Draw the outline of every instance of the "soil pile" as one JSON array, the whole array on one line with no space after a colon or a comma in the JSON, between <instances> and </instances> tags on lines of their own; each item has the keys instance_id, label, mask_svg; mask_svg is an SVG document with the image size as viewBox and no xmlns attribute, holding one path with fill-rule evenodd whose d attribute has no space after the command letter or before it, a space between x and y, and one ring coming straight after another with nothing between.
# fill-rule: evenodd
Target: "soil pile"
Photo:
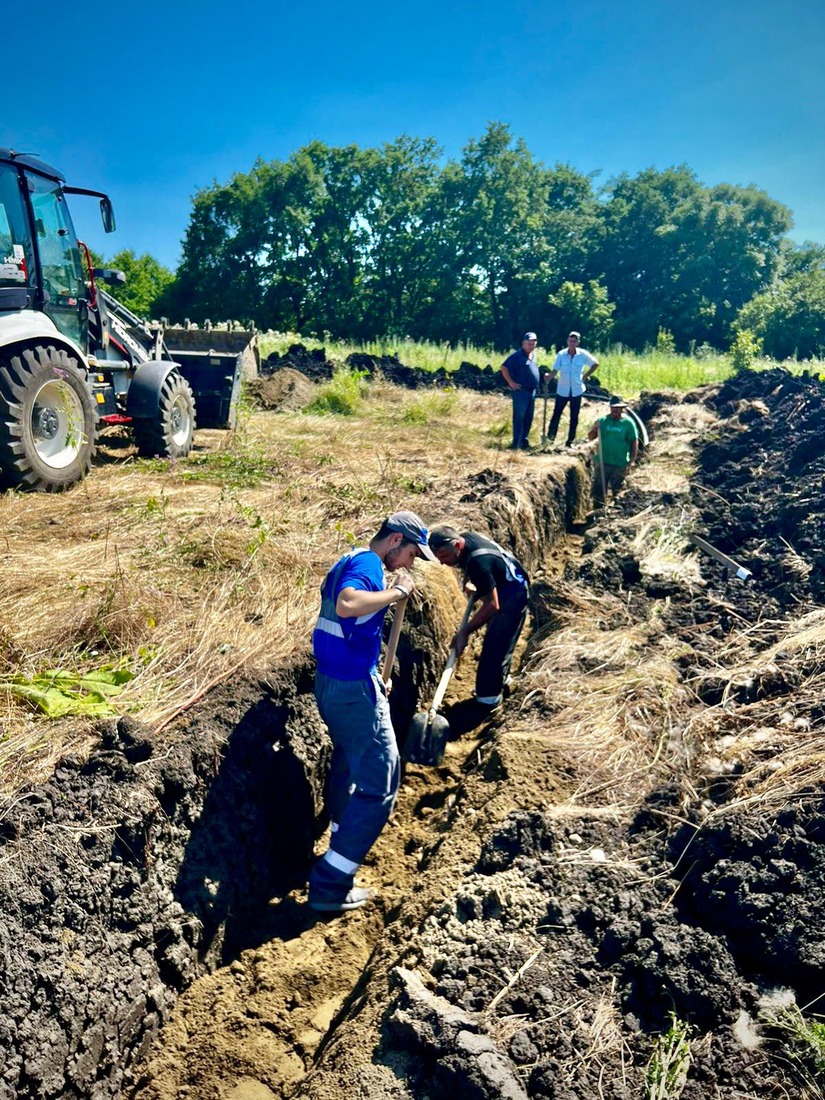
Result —
<instances>
[{"instance_id":1,"label":"soil pile","mask_svg":"<svg viewBox=\"0 0 825 1100\"><path fill-rule=\"evenodd\" d=\"M434 371L405 366L396 355L376 356L360 351L349 355L345 361L347 367L362 372L368 379L380 378L411 390L426 387L459 387L483 393L504 392L505 388L500 371L489 364L482 367L464 360L456 370L451 371L441 368ZM325 348L308 349L302 344L294 344L283 354L271 353L261 367L263 375L271 374L287 367L300 372L314 381L329 381L335 370L335 364L327 358Z\"/></svg>"},{"instance_id":2,"label":"soil pile","mask_svg":"<svg viewBox=\"0 0 825 1100\"><path fill-rule=\"evenodd\" d=\"M315 387L305 374L289 367L283 367L271 375L261 376L247 383L249 391L263 408L274 411L289 412L299 411L309 405L316 395Z\"/></svg>"},{"instance_id":3,"label":"soil pile","mask_svg":"<svg viewBox=\"0 0 825 1100\"><path fill-rule=\"evenodd\" d=\"M823 428L825 389L819 379L806 373L797 378L778 368L767 372L747 372L728 381L709 402L727 420L719 439L703 447L693 496L713 543L752 570L759 603L753 606L779 614L799 607L822 603L825 596L825 516L822 505L825 482L825 432Z\"/></svg>"}]
</instances>

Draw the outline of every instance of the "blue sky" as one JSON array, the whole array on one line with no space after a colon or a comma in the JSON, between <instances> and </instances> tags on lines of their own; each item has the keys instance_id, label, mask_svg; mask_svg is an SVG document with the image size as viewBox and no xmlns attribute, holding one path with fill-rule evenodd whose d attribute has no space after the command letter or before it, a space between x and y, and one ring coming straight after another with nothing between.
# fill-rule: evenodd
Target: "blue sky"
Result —
<instances>
[{"instance_id":1,"label":"blue sky","mask_svg":"<svg viewBox=\"0 0 825 1100\"><path fill-rule=\"evenodd\" d=\"M704 183L755 184L792 209L795 239L825 242L825 6L821 0L612 0L420 0L412 6L318 0L313 4L173 0L85 8L43 0L39 4L7 5L2 20L8 74L0 123L0 144L36 153L62 170L71 184L108 191L115 204L119 231L106 238L93 201L76 199L72 207L80 237L109 256L123 247L149 253L174 269L195 191L251 167L256 158L283 159L312 139L334 144L379 145L403 134L434 137L452 159L493 120L505 122L541 162L565 162L603 182L616 174L687 163Z\"/></svg>"}]
</instances>

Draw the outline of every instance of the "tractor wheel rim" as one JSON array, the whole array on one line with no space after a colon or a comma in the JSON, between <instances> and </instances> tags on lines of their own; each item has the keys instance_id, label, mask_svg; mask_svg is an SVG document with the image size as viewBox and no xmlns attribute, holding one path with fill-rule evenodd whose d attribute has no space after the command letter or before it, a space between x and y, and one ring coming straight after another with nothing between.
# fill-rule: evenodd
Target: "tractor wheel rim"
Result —
<instances>
[{"instance_id":1,"label":"tractor wheel rim","mask_svg":"<svg viewBox=\"0 0 825 1100\"><path fill-rule=\"evenodd\" d=\"M188 403L184 395L179 395L173 402L170 412L170 421L172 432L172 440L176 446L183 446L189 439L191 422Z\"/></svg>"},{"instance_id":2,"label":"tractor wheel rim","mask_svg":"<svg viewBox=\"0 0 825 1100\"><path fill-rule=\"evenodd\" d=\"M65 382L53 378L40 387L32 405L31 424L32 438L37 455L44 464L54 469L64 469L74 462L87 442L84 411L80 396Z\"/></svg>"}]
</instances>

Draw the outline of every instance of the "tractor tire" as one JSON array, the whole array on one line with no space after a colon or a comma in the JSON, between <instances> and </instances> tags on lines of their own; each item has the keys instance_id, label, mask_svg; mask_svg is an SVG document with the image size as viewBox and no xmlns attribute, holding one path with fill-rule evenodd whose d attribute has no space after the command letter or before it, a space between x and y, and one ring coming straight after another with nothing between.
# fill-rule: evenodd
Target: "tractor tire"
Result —
<instances>
[{"instance_id":1,"label":"tractor tire","mask_svg":"<svg viewBox=\"0 0 825 1100\"><path fill-rule=\"evenodd\" d=\"M160 387L157 415L152 418L135 418L132 423L139 454L143 457L161 456L171 458L179 458L187 456L192 448L196 421L195 402L190 384L174 369L166 377Z\"/></svg>"},{"instance_id":2,"label":"tractor tire","mask_svg":"<svg viewBox=\"0 0 825 1100\"><path fill-rule=\"evenodd\" d=\"M4 488L18 488L49 492L65 490L88 475L95 448L97 416L84 371L78 359L65 349L53 346L34 346L24 349L20 354L0 359L0 484Z\"/></svg>"}]
</instances>

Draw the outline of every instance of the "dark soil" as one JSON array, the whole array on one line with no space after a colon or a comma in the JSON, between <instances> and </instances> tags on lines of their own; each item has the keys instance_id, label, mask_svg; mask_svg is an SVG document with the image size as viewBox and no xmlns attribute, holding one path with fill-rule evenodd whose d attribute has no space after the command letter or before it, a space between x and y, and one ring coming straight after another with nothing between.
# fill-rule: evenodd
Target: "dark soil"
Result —
<instances>
[{"instance_id":1,"label":"dark soil","mask_svg":"<svg viewBox=\"0 0 825 1100\"><path fill-rule=\"evenodd\" d=\"M486 393L504 391L504 384L499 369L489 364L481 366L465 361L454 372L441 368L434 371L406 366L395 355L379 356L358 352L347 356L346 365L365 374L370 379L380 377L399 386L411 389L426 387L459 387ZM262 365L262 372L267 375L287 367L300 372L314 381L329 381L336 367L327 357L325 348L308 349L302 343L291 346L285 354L272 353Z\"/></svg>"},{"instance_id":2,"label":"dark soil","mask_svg":"<svg viewBox=\"0 0 825 1100\"><path fill-rule=\"evenodd\" d=\"M825 482L825 433L823 429L825 390L818 378L804 374L797 378L778 368L767 372L746 372L728 381L708 402L727 419L718 439L705 445L700 456L701 471L694 485L693 498L701 513L709 541L753 571L754 610L765 616L823 603L825 595L825 516L822 505Z\"/></svg>"},{"instance_id":3,"label":"dark soil","mask_svg":"<svg viewBox=\"0 0 825 1100\"><path fill-rule=\"evenodd\" d=\"M820 668L816 653L757 660L789 620L822 603L825 448L818 426L825 391L818 380L777 371L743 375L680 403L712 410L721 418L697 446L698 473L683 487L662 491L640 477L589 527L563 577L548 568L551 552L586 508L591 457L540 458L518 479L491 468L466 481L458 498L439 502L446 513L513 545L535 579L533 651L584 591L620 598L621 615L647 627L645 646L670 645L681 684L668 732L639 715L637 736L665 746L660 759L633 782L621 804L596 795L584 806L571 797L583 777L542 738L553 722L553 702L516 682L508 707L487 729L453 741L443 770L408 769L399 813L365 868L383 887L381 904L330 923L308 921L299 897L314 842L323 828L322 788L329 747L311 697L312 669L305 661L217 693L161 741L133 722L112 723L89 761L65 760L51 782L6 807L0 820L0 929L3 946L0 1098L136 1095L146 1099L370 1096L370 1100L464 1100L539 1097L549 1100L634 1100L643 1096L648 1063L675 1018L688 1028L692 1061L674 1097L722 1100L816 1096L822 1080L803 1078L771 1021L769 1004L778 989L802 1007L821 997L825 939L825 811L816 780L779 806L740 799L745 754L720 771L709 740L759 726L766 760L780 742L786 713L796 738L815 737L823 716L805 687ZM425 608L412 617L401 646L393 700L396 728L403 729L436 680L446 644ZM689 534L698 533L753 572L745 583L703 555L699 580L648 570L638 548L640 524L654 521L690 549ZM681 404L670 396L644 395L640 404L662 449L678 427ZM405 385L445 384L425 371L419 379L396 360L360 357L351 364ZM332 372L324 351L296 347L275 363L320 380ZM476 371L477 388L499 388L498 371ZM564 673L586 688L598 670L582 667ZM199 970L211 978L185 992Z\"/></svg>"},{"instance_id":4,"label":"dark soil","mask_svg":"<svg viewBox=\"0 0 825 1100\"><path fill-rule=\"evenodd\" d=\"M692 1039L690 1069L675 1096L724 1100L820 1095L815 1052L801 1071L788 1041L775 1028L770 1006L777 993L803 1007L821 998L825 932L818 915L825 903L825 805L818 785L781 807L734 803L736 767L723 776L704 768L702 746L686 740L673 751L692 761L665 784L650 786L634 813L602 814L597 807L561 821L539 810L515 810L485 837L479 858L464 870L460 886L416 926L413 945L388 971L387 992L376 994L383 1028L371 1059L405 1081L400 1095L432 1100L506 1096L574 1100L641 1097L650 1056L675 1019L685 1024ZM637 622L658 618L684 645L679 663L697 714L706 700L715 705L732 681L718 663L744 629L766 620L762 634L750 632L738 655L756 654L777 634L784 608L798 613L815 608L820 598L821 534L810 504L820 497L824 464L816 427L824 390L819 381L773 372L741 376L703 398L727 418L698 449L699 471L688 494L629 488L588 531L580 564L568 568L567 581L620 596ZM666 524L691 518L690 528L753 569L753 580L743 584L710 559L702 558L702 585L647 575L635 551L633 518L654 513ZM795 715L794 698L811 670L804 660L791 660L728 692L719 730L735 730L740 708L779 701ZM357 1015L302 1095L325 1100L352 1077L343 1069L342 1050L360 1032ZM789 534L800 561L790 586L782 584ZM565 602L564 592L550 588L537 627ZM646 394L642 407L680 414L671 403ZM521 728L541 702L522 701L515 722ZM480 778L501 779L494 747ZM721 684L717 695L707 686L712 667ZM375 1096L396 1096L384 1077ZM810 735L822 716L800 726L800 736ZM748 724L772 720L757 712ZM724 508L706 489L725 496ZM698 681L712 698L693 690Z\"/></svg>"}]
</instances>

